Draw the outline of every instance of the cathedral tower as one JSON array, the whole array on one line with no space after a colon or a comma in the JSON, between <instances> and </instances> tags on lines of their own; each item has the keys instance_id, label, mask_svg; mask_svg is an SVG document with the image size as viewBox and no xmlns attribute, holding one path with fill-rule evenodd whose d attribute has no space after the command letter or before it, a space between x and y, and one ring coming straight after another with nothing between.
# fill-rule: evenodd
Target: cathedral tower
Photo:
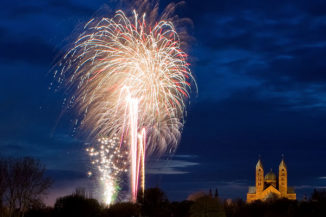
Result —
<instances>
[{"instance_id":1,"label":"cathedral tower","mask_svg":"<svg viewBox=\"0 0 326 217\"><path fill-rule=\"evenodd\" d=\"M259 159L256 165L256 193L260 193L263 192L264 188L264 172L262 163L260 159Z\"/></svg>"},{"instance_id":2,"label":"cathedral tower","mask_svg":"<svg viewBox=\"0 0 326 217\"><path fill-rule=\"evenodd\" d=\"M282 161L279 165L279 176L277 176L272 170L264 176L264 171L262 163L260 159L258 161L256 165L256 171L255 182L256 186L249 186L247 197L247 202L250 203L257 200L267 201L273 198L286 198L290 200L296 200L296 194L293 187L288 187L287 171L287 167L284 161L284 157L282 157Z\"/></svg>"},{"instance_id":3,"label":"cathedral tower","mask_svg":"<svg viewBox=\"0 0 326 217\"><path fill-rule=\"evenodd\" d=\"M281 197L286 197L288 192L286 191L288 191L287 186L287 169L286 165L284 161L284 156L282 156L282 160L279 166L279 190L281 194Z\"/></svg>"}]
</instances>

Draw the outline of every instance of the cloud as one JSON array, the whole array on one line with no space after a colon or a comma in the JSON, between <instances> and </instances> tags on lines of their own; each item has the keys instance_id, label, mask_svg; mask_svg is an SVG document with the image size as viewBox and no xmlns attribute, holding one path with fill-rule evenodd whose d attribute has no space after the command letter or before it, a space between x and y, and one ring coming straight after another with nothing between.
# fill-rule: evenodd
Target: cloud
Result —
<instances>
[{"instance_id":1,"label":"cloud","mask_svg":"<svg viewBox=\"0 0 326 217\"><path fill-rule=\"evenodd\" d=\"M185 159L195 159L199 157L196 155L191 155L187 154L189 155L185 154L176 154L178 155L174 155L173 158L180 159L178 158Z\"/></svg>"},{"instance_id":2,"label":"cloud","mask_svg":"<svg viewBox=\"0 0 326 217\"><path fill-rule=\"evenodd\" d=\"M79 3L68 0L49 0L48 7L56 8L60 10L61 9L62 11L62 9L66 11L75 15L89 16L90 15L95 12L94 11L94 10L89 7L84 6Z\"/></svg>"},{"instance_id":3,"label":"cloud","mask_svg":"<svg viewBox=\"0 0 326 217\"><path fill-rule=\"evenodd\" d=\"M199 163L190 161L188 160L181 160L184 159L191 159L195 157L192 155L176 155L172 157L174 158L169 160L167 159L162 159L155 161L149 162L147 165L146 174L156 175L160 174L171 175L184 174L191 173L185 169L187 169L187 168L199 165ZM176 158L181 158L180 160L176 160Z\"/></svg>"},{"instance_id":4,"label":"cloud","mask_svg":"<svg viewBox=\"0 0 326 217\"><path fill-rule=\"evenodd\" d=\"M8 30L6 35L3 34L0 38L0 48L3 52L0 53L0 62L7 63L13 63L21 61L28 63L37 64L49 67L55 56L58 52L54 47L41 38L28 36L26 37L21 37L17 35L9 33Z\"/></svg>"},{"instance_id":5,"label":"cloud","mask_svg":"<svg viewBox=\"0 0 326 217\"><path fill-rule=\"evenodd\" d=\"M245 5L237 1L219 1L206 5L196 21L202 25L196 25L197 31L197 37L203 39L194 53L199 59L193 68L198 75L198 82L200 98L211 100L224 100L236 92L248 89L252 89L259 94L255 94L263 99L268 98L284 103L284 109L293 110L326 110L325 98L326 92L325 86L326 80L326 64L321 57L326 51L324 35L325 35L326 17L310 13L315 8L303 3L281 2L275 8L275 2L268 1L263 4L258 2ZM322 8L326 9L326 4L318 4ZM196 7L203 7L194 2ZM209 28L211 34L206 34Z\"/></svg>"},{"instance_id":6,"label":"cloud","mask_svg":"<svg viewBox=\"0 0 326 217\"><path fill-rule=\"evenodd\" d=\"M33 2L29 1L25 2L19 2L19 5L14 4L13 8L11 4L6 10L7 18L19 20L19 19L23 19L29 16L34 16L42 14L50 14L60 16L58 15L69 14L76 16L88 16L95 12L91 7L84 6L79 2L68 0L45 0L40 2Z\"/></svg>"},{"instance_id":7,"label":"cloud","mask_svg":"<svg viewBox=\"0 0 326 217\"><path fill-rule=\"evenodd\" d=\"M322 174L319 167L325 153L325 136L326 80L324 54L326 50L324 35L326 30L325 3L315 4L280 0L247 2L239 0L223 0L221 1L188 1L184 12L189 14L195 23L194 35L197 39L191 51L198 61L193 63L191 68L196 74L199 87L199 94L190 107L178 153L191 153L187 155L176 155L169 161L165 159L155 162L149 162L148 173L152 176L159 176L166 173L163 184L169 193L182 192L173 198L184 199L186 194L196 190L218 187L222 195L229 197L245 196L249 184L254 182L251 165L255 165L258 152L271 158L279 157L282 152L293 159L289 163L293 183L300 189L323 185L324 178L320 178L318 184L311 181ZM61 102L51 95L42 110L38 109L45 94L41 86L47 86L45 79L41 79L57 51L53 46L62 42L78 22L83 23L99 6L99 2L55 1L27 1L23 3L17 0L4 3L1 9L0 45L1 79L4 83L1 87L0 114L1 152L15 156L19 154L40 157L50 170L59 170L52 174L64 188L61 192L59 187L52 192L71 193L75 187L87 182L84 172L88 164L83 148L83 143L69 136L72 116L68 115L67 120L58 126L51 137L51 133L59 113ZM147 183L162 183L151 180ZM304 169L306 178L301 177ZM295 159L308 159L299 162ZM68 172L59 172L65 168Z\"/></svg>"},{"instance_id":8,"label":"cloud","mask_svg":"<svg viewBox=\"0 0 326 217\"><path fill-rule=\"evenodd\" d=\"M298 190L302 190L306 189L311 191L313 189L326 189L326 186L311 185L298 185L294 187L294 188Z\"/></svg>"},{"instance_id":9,"label":"cloud","mask_svg":"<svg viewBox=\"0 0 326 217\"><path fill-rule=\"evenodd\" d=\"M33 15L41 13L45 11L42 7L33 5L22 5L15 7L11 10L10 9L9 16L10 18L15 19L23 18L30 15Z\"/></svg>"}]
</instances>

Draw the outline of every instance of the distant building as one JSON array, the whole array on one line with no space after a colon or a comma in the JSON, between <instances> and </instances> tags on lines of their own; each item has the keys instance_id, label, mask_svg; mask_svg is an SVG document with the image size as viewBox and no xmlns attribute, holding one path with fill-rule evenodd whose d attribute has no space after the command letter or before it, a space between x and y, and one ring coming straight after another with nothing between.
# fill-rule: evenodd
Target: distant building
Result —
<instances>
[{"instance_id":1,"label":"distant building","mask_svg":"<svg viewBox=\"0 0 326 217\"><path fill-rule=\"evenodd\" d=\"M276 174L272 170L264 176L264 171L262 163L260 159L259 159L256 165L256 179L255 177L256 186L250 186L247 195L247 202L249 203L256 200L260 200L264 201L270 198L288 198L286 199L296 200L296 193L294 192L294 188L288 187L287 168L283 158L279 166L279 174L278 181Z\"/></svg>"},{"instance_id":2,"label":"distant building","mask_svg":"<svg viewBox=\"0 0 326 217\"><path fill-rule=\"evenodd\" d=\"M207 193L206 193L202 191L198 192L196 192L189 195L187 199L189 201L195 201L202 197L207 196Z\"/></svg>"}]
</instances>

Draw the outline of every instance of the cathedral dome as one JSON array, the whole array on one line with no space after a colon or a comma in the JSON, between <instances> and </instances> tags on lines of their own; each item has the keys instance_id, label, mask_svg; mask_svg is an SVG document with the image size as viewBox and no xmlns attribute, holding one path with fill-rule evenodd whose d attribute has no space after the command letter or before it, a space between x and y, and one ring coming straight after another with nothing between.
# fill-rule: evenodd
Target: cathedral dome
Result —
<instances>
[{"instance_id":1,"label":"cathedral dome","mask_svg":"<svg viewBox=\"0 0 326 217\"><path fill-rule=\"evenodd\" d=\"M276 182L277 178L276 175L273 171L272 173L272 170L266 174L264 179L267 181L269 180L274 181L275 180Z\"/></svg>"}]
</instances>

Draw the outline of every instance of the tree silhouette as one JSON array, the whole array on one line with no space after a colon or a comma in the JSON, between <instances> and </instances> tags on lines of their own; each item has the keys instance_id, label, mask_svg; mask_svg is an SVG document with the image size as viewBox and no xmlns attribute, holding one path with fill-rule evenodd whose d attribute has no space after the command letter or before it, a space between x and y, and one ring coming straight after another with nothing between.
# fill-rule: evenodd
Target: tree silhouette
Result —
<instances>
[{"instance_id":1,"label":"tree silhouette","mask_svg":"<svg viewBox=\"0 0 326 217\"><path fill-rule=\"evenodd\" d=\"M311 199L314 201L325 201L326 203L326 190L320 190L314 189L313 193L312 194Z\"/></svg>"},{"instance_id":2,"label":"tree silhouette","mask_svg":"<svg viewBox=\"0 0 326 217\"><path fill-rule=\"evenodd\" d=\"M144 216L159 217L163 216L165 217L171 214L168 206L169 202L165 194L161 189L157 188L150 188L145 190L143 198L144 199L138 198L140 200L138 201L142 208L142 215Z\"/></svg>"},{"instance_id":3,"label":"tree silhouette","mask_svg":"<svg viewBox=\"0 0 326 217\"><path fill-rule=\"evenodd\" d=\"M191 217L225 217L225 213L223 209L223 207L220 203L219 200L208 195L209 196L204 196L196 200L191 207L190 211Z\"/></svg>"},{"instance_id":4,"label":"tree silhouette","mask_svg":"<svg viewBox=\"0 0 326 217\"><path fill-rule=\"evenodd\" d=\"M119 203L112 205L107 209L104 212L104 213L103 217L123 217L140 216L140 205L128 202L127 202L125 203Z\"/></svg>"},{"instance_id":5,"label":"tree silhouette","mask_svg":"<svg viewBox=\"0 0 326 217\"><path fill-rule=\"evenodd\" d=\"M7 162L5 159L0 159L0 212L2 216L5 213L4 200L5 193L7 189L7 181L6 177L8 177Z\"/></svg>"},{"instance_id":6,"label":"tree silhouette","mask_svg":"<svg viewBox=\"0 0 326 217\"><path fill-rule=\"evenodd\" d=\"M95 217L100 216L101 212L101 207L97 200L93 199L86 198L83 196L76 194L58 198L55 204L54 209L55 216L60 217Z\"/></svg>"},{"instance_id":7,"label":"tree silhouette","mask_svg":"<svg viewBox=\"0 0 326 217\"><path fill-rule=\"evenodd\" d=\"M172 216L179 217L189 217L190 215L190 208L194 202L186 200L185 201L177 202L173 202L170 204L170 208L171 210Z\"/></svg>"},{"instance_id":8,"label":"tree silhouette","mask_svg":"<svg viewBox=\"0 0 326 217\"><path fill-rule=\"evenodd\" d=\"M38 160L28 157L23 158L4 158L0 160L0 170L1 176L6 178L0 178L0 197L1 206L6 206L6 215L10 217L15 215L16 216L24 216L25 212L31 207L39 206L42 202L42 197L46 192L52 183L51 179L45 176L45 167Z\"/></svg>"}]
</instances>

